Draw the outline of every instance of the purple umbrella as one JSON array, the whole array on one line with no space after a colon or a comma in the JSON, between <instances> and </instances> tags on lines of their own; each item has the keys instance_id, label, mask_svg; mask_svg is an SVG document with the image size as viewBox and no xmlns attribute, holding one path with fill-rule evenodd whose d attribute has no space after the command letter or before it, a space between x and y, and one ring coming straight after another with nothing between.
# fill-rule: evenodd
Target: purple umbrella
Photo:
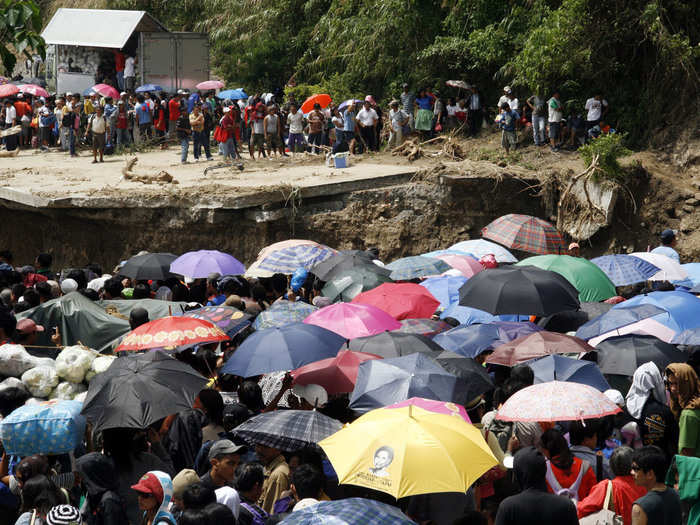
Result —
<instances>
[{"instance_id":1,"label":"purple umbrella","mask_svg":"<svg viewBox=\"0 0 700 525\"><path fill-rule=\"evenodd\" d=\"M349 99L340 104L341 105L337 108L341 113L352 103L356 104L357 105L362 105L364 101L363 100L355 99Z\"/></svg>"},{"instance_id":2,"label":"purple umbrella","mask_svg":"<svg viewBox=\"0 0 700 525\"><path fill-rule=\"evenodd\" d=\"M213 273L217 273L221 275L241 275L245 273L245 267L242 263L232 256L215 250L200 250L198 251L185 253L172 262L170 268L171 272L191 278L204 278Z\"/></svg>"}]
</instances>

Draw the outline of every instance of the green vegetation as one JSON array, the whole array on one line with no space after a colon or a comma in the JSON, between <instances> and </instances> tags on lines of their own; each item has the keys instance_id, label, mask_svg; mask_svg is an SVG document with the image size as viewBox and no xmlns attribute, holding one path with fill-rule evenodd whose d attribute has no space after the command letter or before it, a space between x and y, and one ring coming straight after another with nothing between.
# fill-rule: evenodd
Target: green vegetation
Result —
<instances>
[{"instance_id":1,"label":"green vegetation","mask_svg":"<svg viewBox=\"0 0 700 525\"><path fill-rule=\"evenodd\" d=\"M624 137L622 134L611 134L607 135L603 135L586 145L581 147L578 151L586 165L590 165L595 157L597 157L597 168L594 173L594 179L604 178L615 181L620 182L625 178L626 173L623 167L619 163L619 159L631 154L631 151L624 147L623 143Z\"/></svg>"},{"instance_id":2,"label":"green vegetation","mask_svg":"<svg viewBox=\"0 0 700 525\"><path fill-rule=\"evenodd\" d=\"M32 0L0 0L0 65L4 74L11 75L16 64L18 54L31 58L32 52L39 53L44 59L45 55L45 45L43 39L39 36L42 26L42 19L38 5Z\"/></svg>"}]
</instances>

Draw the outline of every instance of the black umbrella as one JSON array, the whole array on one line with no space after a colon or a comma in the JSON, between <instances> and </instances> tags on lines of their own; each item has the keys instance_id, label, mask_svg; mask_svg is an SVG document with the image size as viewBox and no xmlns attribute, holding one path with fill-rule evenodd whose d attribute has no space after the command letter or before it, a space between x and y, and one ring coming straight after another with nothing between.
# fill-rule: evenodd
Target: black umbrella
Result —
<instances>
[{"instance_id":1,"label":"black umbrella","mask_svg":"<svg viewBox=\"0 0 700 525\"><path fill-rule=\"evenodd\" d=\"M381 276L389 278L391 271L374 263L372 258L367 252L356 250L349 250L334 255L313 267L310 271L321 280L328 281L350 270L361 268Z\"/></svg>"},{"instance_id":2,"label":"black umbrella","mask_svg":"<svg viewBox=\"0 0 700 525\"><path fill-rule=\"evenodd\" d=\"M388 331L379 334L363 337L353 339L349 341L348 346L350 350L368 353L378 355L384 358L391 358L409 355L416 353L424 353L433 356L437 353L443 351L443 348L427 337L417 334L412 334L395 331Z\"/></svg>"},{"instance_id":3,"label":"black umbrella","mask_svg":"<svg viewBox=\"0 0 700 525\"><path fill-rule=\"evenodd\" d=\"M676 362L686 362L689 357L687 353L678 350L676 346L666 343L653 336L629 334L609 338L596 345L598 365L601 371L605 374L632 376L637 368L644 363L651 361L655 363L660 371L664 370L668 364Z\"/></svg>"},{"instance_id":4,"label":"black umbrella","mask_svg":"<svg viewBox=\"0 0 700 525\"><path fill-rule=\"evenodd\" d=\"M137 280L165 280L175 275L170 272L170 265L178 257L170 253L149 253L135 256L129 259L120 270L118 274Z\"/></svg>"},{"instance_id":5,"label":"black umbrella","mask_svg":"<svg viewBox=\"0 0 700 525\"><path fill-rule=\"evenodd\" d=\"M505 268L487 269L471 277L460 289L460 305L481 309L493 314L516 314L546 316L568 310L575 310L579 309L578 291L560 274L530 266L512 266Z\"/></svg>"},{"instance_id":6,"label":"black umbrella","mask_svg":"<svg viewBox=\"0 0 700 525\"><path fill-rule=\"evenodd\" d=\"M495 388L494 382L484 367L471 358L462 356L453 352L445 350L433 358L448 372L463 380L467 385L467 399L471 400L482 394Z\"/></svg>"},{"instance_id":7,"label":"black umbrella","mask_svg":"<svg viewBox=\"0 0 700 525\"><path fill-rule=\"evenodd\" d=\"M167 416L191 408L196 395L207 385L207 379L197 373L189 366L160 351L151 351L144 354L127 356L116 359L106 371L98 375L91 381L81 413L91 421L95 431L111 428L135 428L142 429Z\"/></svg>"},{"instance_id":8,"label":"black umbrella","mask_svg":"<svg viewBox=\"0 0 700 525\"><path fill-rule=\"evenodd\" d=\"M575 331L589 320L589 314L584 311L570 311L560 312L540 319L537 324L544 329L551 332L564 333Z\"/></svg>"}]
</instances>

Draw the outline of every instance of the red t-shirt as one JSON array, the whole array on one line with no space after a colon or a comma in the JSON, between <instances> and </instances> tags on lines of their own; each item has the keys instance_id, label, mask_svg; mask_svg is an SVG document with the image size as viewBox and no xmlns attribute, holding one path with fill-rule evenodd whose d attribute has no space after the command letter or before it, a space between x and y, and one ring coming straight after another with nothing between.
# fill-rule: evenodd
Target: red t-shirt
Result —
<instances>
[{"instance_id":1,"label":"red t-shirt","mask_svg":"<svg viewBox=\"0 0 700 525\"><path fill-rule=\"evenodd\" d=\"M16 112L17 118L19 119L23 116L28 113L31 113L31 107L26 102L22 101L15 101L14 105Z\"/></svg>"},{"instance_id":2,"label":"red t-shirt","mask_svg":"<svg viewBox=\"0 0 700 525\"><path fill-rule=\"evenodd\" d=\"M114 51L115 67L116 72L124 71L125 67L125 55L122 53L118 51Z\"/></svg>"},{"instance_id":3,"label":"red t-shirt","mask_svg":"<svg viewBox=\"0 0 700 525\"><path fill-rule=\"evenodd\" d=\"M168 102L169 114L169 121L176 121L180 116L180 112L179 108L180 104L179 101L173 98Z\"/></svg>"},{"instance_id":4,"label":"red t-shirt","mask_svg":"<svg viewBox=\"0 0 700 525\"><path fill-rule=\"evenodd\" d=\"M127 129L128 121L128 117L126 112L118 112L117 117L117 121L116 125L117 129Z\"/></svg>"},{"instance_id":5,"label":"red t-shirt","mask_svg":"<svg viewBox=\"0 0 700 525\"><path fill-rule=\"evenodd\" d=\"M646 488L636 485L632 476L617 476L612 481L613 502L616 513L622 516L624 525L631 525L631 512L634 501L643 496L647 493ZM608 480L603 480L595 485L587 497L577 503L578 518L582 518L602 509L607 491Z\"/></svg>"}]
</instances>

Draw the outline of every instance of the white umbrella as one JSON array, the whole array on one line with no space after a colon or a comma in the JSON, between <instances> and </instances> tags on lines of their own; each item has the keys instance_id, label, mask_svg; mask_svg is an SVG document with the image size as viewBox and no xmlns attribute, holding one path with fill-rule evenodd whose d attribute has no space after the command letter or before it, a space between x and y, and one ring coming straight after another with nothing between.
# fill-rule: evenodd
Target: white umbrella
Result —
<instances>
[{"instance_id":1,"label":"white umbrella","mask_svg":"<svg viewBox=\"0 0 700 525\"><path fill-rule=\"evenodd\" d=\"M646 261L661 269L648 280L655 281L681 281L688 278L688 273L679 263L664 255L648 252L635 252L630 255Z\"/></svg>"}]
</instances>

